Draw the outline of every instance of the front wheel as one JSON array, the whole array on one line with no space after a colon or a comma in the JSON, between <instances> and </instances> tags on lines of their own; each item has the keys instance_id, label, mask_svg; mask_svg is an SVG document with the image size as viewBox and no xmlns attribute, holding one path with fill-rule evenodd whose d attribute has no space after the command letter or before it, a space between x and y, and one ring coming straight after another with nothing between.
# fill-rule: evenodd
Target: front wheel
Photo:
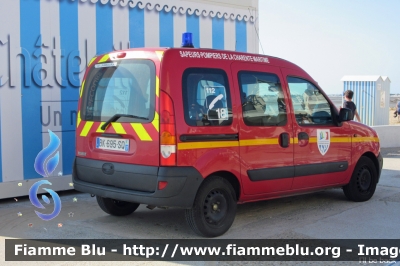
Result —
<instances>
[{"instance_id":1,"label":"front wheel","mask_svg":"<svg viewBox=\"0 0 400 266\"><path fill-rule=\"evenodd\" d=\"M348 199L356 202L360 202L369 200L373 195L375 191L377 185L378 177L377 170L373 162L369 157L361 157L356 166L352 175L350 182L346 185L343 188L344 193Z\"/></svg>"},{"instance_id":2,"label":"front wheel","mask_svg":"<svg viewBox=\"0 0 400 266\"><path fill-rule=\"evenodd\" d=\"M116 200L108 198L104 198L99 196L96 196L96 197L98 204L103 211L111 215L118 216L124 216L128 215L132 213L138 208L140 204Z\"/></svg>"},{"instance_id":3,"label":"front wheel","mask_svg":"<svg viewBox=\"0 0 400 266\"><path fill-rule=\"evenodd\" d=\"M237 205L236 200L236 194L231 184L224 178L216 176L212 176L206 179L198 191L192 209L185 209L185 215L187 222L193 231L200 236L211 237L219 236L225 233L231 226L235 218Z\"/></svg>"}]
</instances>

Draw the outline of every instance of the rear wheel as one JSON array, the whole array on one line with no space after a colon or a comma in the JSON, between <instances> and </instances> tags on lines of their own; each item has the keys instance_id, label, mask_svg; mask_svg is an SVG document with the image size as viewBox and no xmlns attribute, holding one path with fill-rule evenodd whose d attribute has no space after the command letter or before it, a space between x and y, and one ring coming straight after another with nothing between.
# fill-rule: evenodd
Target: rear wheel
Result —
<instances>
[{"instance_id":1,"label":"rear wheel","mask_svg":"<svg viewBox=\"0 0 400 266\"><path fill-rule=\"evenodd\" d=\"M132 213L138 208L140 204L116 200L108 198L104 198L99 196L96 196L96 197L98 204L103 211L111 215L118 216L124 216L128 215Z\"/></svg>"},{"instance_id":2,"label":"rear wheel","mask_svg":"<svg viewBox=\"0 0 400 266\"><path fill-rule=\"evenodd\" d=\"M185 216L188 223L191 228L196 234L207 237L214 237L222 235L230 228L235 218L237 205L236 200L236 194L231 184L224 178L216 176L212 176L206 179L198 191L192 209L185 209Z\"/></svg>"},{"instance_id":3,"label":"rear wheel","mask_svg":"<svg viewBox=\"0 0 400 266\"><path fill-rule=\"evenodd\" d=\"M346 185L343 188L344 193L348 199L354 201L358 202L365 201L369 200L373 195L375 191L377 185L378 177L377 170L373 162L370 158L362 156L356 166L352 175L350 182Z\"/></svg>"}]
</instances>

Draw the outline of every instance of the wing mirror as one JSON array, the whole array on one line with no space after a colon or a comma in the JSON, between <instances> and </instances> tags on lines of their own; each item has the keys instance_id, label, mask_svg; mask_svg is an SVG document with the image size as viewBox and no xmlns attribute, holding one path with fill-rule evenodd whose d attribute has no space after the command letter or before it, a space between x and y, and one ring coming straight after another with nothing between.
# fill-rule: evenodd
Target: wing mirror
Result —
<instances>
[{"instance_id":1,"label":"wing mirror","mask_svg":"<svg viewBox=\"0 0 400 266\"><path fill-rule=\"evenodd\" d=\"M353 114L352 110L351 110L347 108L341 108L339 114L339 119L341 122L348 121L352 120L353 116Z\"/></svg>"}]
</instances>

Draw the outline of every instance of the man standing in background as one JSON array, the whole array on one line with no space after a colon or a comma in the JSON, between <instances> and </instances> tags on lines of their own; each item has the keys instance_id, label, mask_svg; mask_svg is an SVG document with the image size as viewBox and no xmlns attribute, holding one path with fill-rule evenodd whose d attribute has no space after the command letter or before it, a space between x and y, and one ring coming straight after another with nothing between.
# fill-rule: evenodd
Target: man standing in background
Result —
<instances>
[{"instance_id":1,"label":"man standing in background","mask_svg":"<svg viewBox=\"0 0 400 266\"><path fill-rule=\"evenodd\" d=\"M354 115L357 118L358 122L362 122L361 121L360 117L356 109L356 106L352 100L354 92L350 90L348 90L344 92L345 101L343 105L343 108L347 108L353 111L353 117L350 119L354 119Z\"/></svg>"}]
</instances>

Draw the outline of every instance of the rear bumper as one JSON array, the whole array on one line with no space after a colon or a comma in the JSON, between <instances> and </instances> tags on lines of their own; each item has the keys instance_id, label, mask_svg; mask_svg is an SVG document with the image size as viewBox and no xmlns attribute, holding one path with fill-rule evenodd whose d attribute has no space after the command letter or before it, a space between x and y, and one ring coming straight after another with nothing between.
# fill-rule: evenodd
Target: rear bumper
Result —
<instances>
[{"instance_id":1,"label":"rear bumper","mask_svg":"<svg viewBox=\"0 0 400 266\"><path fill-rule=\"evenodd\" d=\"M75 189L79 191L117 200L157 206L162 206L191 208L198 189L204 179L194 167L162 167L135 165L102 161L76 157L74 163L72 177ZM169 184L162 190L158 190L158 181L165 181Z\"/></svg>"}]
</instances>

